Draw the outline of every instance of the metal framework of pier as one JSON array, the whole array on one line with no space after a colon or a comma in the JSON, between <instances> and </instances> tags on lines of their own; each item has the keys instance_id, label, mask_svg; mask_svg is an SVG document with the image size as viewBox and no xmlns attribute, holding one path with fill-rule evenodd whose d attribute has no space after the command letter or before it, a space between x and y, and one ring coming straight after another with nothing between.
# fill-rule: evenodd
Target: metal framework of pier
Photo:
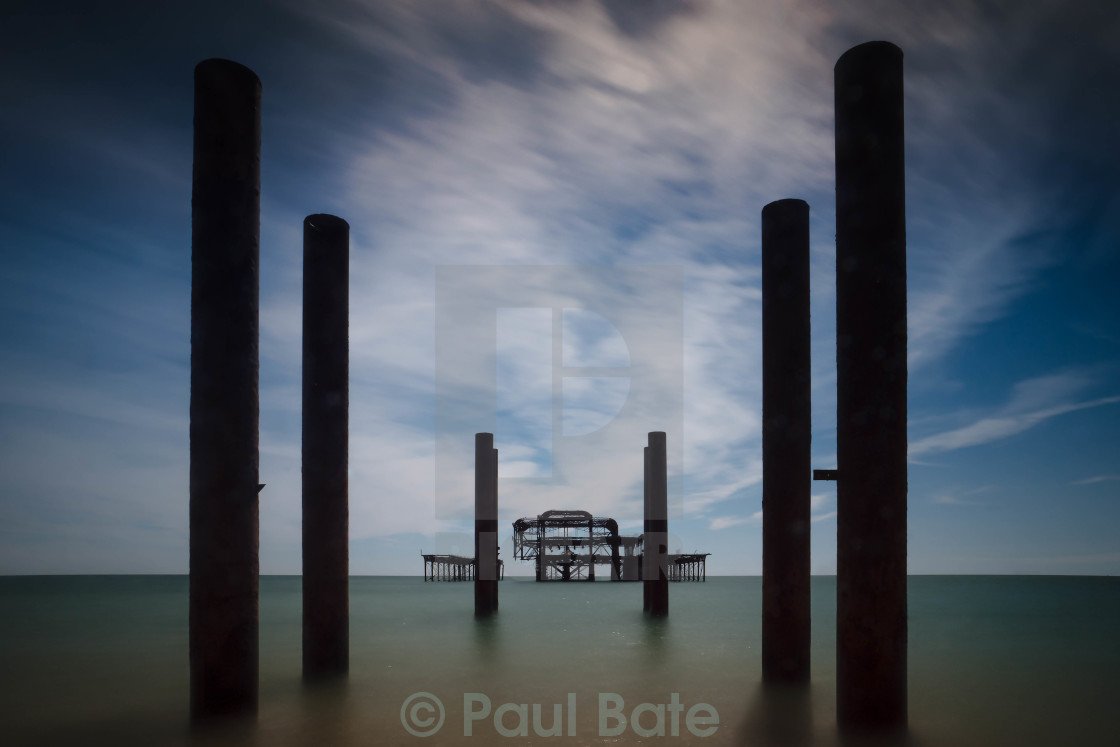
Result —
<instances>
[{"instance_id":1,"label":"metal framework of pier","mask_svg":"<svg viewBox=\"0 0 1120 747\"><path fill-rule=\"evenodd\" d=\"M706 557L711 553L696 553L690 554L669 555L668 567L669 571L669 581L697 581L702 582L706 581Z\"/></svg>"},{"instance_id":2,"label":"metal framework of pier","mask_svg":"<svg viewBox=\"0 0 1120 747\"><path fill-rule=\"evenodd\" d=\"M476 574L476 562L474 558L448 554L422 554L424 561L424 581L474 581ZM498 560L498 580L504 580L504 561Z\"/></svg>"},{"instance_id":3,"label":"metal framework of pier","mask_svg":"<svg viewBox=\"0 0 1120 747\"><path fill-rule=\"evenodd\" d=\"M617 522L613 518L593 516L590 512L578 510L549 510L535 517L524 517L513 522L514 559L534 562L536 581L595 581L596 566L608 566L611 581L643 581L644 535L624 536L619 534ZM706 581L706 554L668 555L669 581Z\"/></svg>"}]
</instances>

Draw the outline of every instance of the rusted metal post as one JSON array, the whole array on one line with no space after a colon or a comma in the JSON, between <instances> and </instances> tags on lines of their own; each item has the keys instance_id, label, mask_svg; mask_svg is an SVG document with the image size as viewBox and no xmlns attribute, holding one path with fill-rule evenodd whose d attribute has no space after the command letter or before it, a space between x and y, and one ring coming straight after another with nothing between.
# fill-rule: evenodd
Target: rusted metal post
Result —
<instances>
[{"instance_id":1,"label":"rusted metal post","mask_svg":"<svg viewBox=\"0 0 1120 747\"><path fill-rule=\"evenodd\" d=\"M608 519L607 524L608 531L610 532L611 558L611 581L619 581L622 579L619 552L619 536L617 523L612 519Z\"/></svg>"},{"instance_id":2,"label":"rusted metal post","mask_svg":"<svg viewBox=\"0 0 1120 747\"><path fill-rule=\"evenodd\" d=\"M477 564L477 574L474 579L475 617L491 616L498 608L498 505L497 482L497 450L493 448L493 433L477 433L476 437L475 482L475 556Z\"/></svg>"},{"instance_id":3,"label":"rusted metal post","mask_svg":"<svg viewBox=\"0 0 1120 747\"><path fill-rule=\"evenodd\" d=\"M594 517L588 519L588 581L594 582L595 578L594 537Z\"/></svg>"},{"instance_id":4,"label":"rusted metal post","mask_svg":"<svg viewBox=\"0 0 1120 747\"><path fill-rule=\"evenodd\" d=\"M668 588L668 536L666 436L665 432L649 432L648 437L648 487L646 495L647 515L644 530L646 541L645 551L646 561L646 585L649 590L649 602L648 613L653 616L667 616L669 611Z\"/></svg>"},{"instance_id":5,"label":"rusted metal post","mask_svg":"<svg viewBox=\"0 0 1120 747\"><path fill-rule=\"evenodd\" d=\"M652 540L648 533L650 531L651 505L650 493L651 483L649 446L643 448L644 455L643 504L643 546L642 561L639 566L639 577L642 581L643 591L643 611L648 612L650 608L652 581L648 571L649 565L647 561L653 545Z\"/></svg>"},{"instance_id":6,"label":"rusted metal post","mask_svg":"<svg viewBox=\"0 0 1120 747\"><path fill-rule=\"evenodd\" d=\"M349 224L333 215L315 214L304 219L302 435L303 594L303 673L305 680L344 675L348 670L349 651L348 622L348 338Z\"/></svg>"},{"instance_id":7,"label":"rusted metal post","mask_svg":"<svg viewBox=\"0 0 1120 747\"><path fill-rule=\"evenodd\" d=\"M847 51L835 65L837 344L837 468L838 509L837 548L837 712L839 725L847 731L892 731L905 729L907 722L907 395L906 258L902 51L888 42L870 42Z\"/></svg>"},{"instance_id":8,"label":"rusted metal post","mask_svg":"<svg viewBox=\"0 0 1120 747\"><path fill-rule=\"evenodd\" d=\"M810 674L810 459L811 419L809 206L802 200L790 199L769 203L762 210L763 420L763 562L762 673L765 682L808 683Z\"/></svg>"},{"instance_id":9,"label":"rusted metal post","mask_svg":"<svg viewBox=\"0 0 1120 747\"><path fill-rule=\"evenodd\" d=\"M190 575L189 626L191 718L196 723L218 715L255 714L258 703L259 454L258 449L259 227L261 83L251 69L227 60L209 59L195 67L192 232L190 457Z\"/></svg>"}]
</instances>

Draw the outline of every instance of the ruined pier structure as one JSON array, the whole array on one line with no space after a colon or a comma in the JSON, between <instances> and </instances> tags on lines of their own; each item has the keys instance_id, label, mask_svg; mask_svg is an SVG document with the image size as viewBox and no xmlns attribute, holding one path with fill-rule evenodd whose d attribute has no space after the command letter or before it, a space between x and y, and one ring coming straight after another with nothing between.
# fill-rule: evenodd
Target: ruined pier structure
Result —
<instances>
[{"instance_id":1,"label":"ruined pier structure","mask_svg":"<svg viewBox=\"0 0 1120 747\"><path fill-rule=\"evenodd\" d=\"M535 581L596 581L598 567L607 566L610 581L643 582L645 549L652 544L644 535L630 536L620 535L617 521L609 517L593 516L590 512L581 510L548 510L534 517L522 517L513 522L513 558L534 563ZM706 581L706 553L667 554L668 581Z\"/></svg>"},{"instance_id":2,"label":"ruined pier structure","mask_svg":"<svg viewBox=\"0 0 1120 747\"><path fill-rule=\"evenodd\" d=\"M536 581L595 581L597 565L607 565L610 581L643 581L644 611L657 616L668 614L668 581L706 581L706 553L668 554L666 435L662 432L651 432L645 449L644 500L645 511L644 532L639 536L620 536L617 521L578 510L549 510L535 517L523 517L513 522L513 557L534 563ZM475 435L475 556L423 554L425 580L472 580L475 584L475 615L488 616L497 610L497 581L504 576L504 566L498 558L497 452L490 432Z\"/></svg>"},{"instance_id":3,"label":"ruined pier structure","mask_svg":"<svg viewBox=\"0 0 1120 747\"><path fill-rule=\"evenodd\" d=\"M450 554L421 554L424 561L424 581L474 581L476 574L476 564L474 558ZM498 560L498 580L504 580L504 561Z\"/></svg>"},{"instance_id":4,"label":"ruined pier structure","mask_svg":"<svg viewBox=\"0 0 1120 747\"><path fill-rule=\"evenodd\" d=\"M693 581L706 582L706 558L711 553L693 553L689 554L668 554L668 580L672 582Z\"/></svg>"}]
</instances>

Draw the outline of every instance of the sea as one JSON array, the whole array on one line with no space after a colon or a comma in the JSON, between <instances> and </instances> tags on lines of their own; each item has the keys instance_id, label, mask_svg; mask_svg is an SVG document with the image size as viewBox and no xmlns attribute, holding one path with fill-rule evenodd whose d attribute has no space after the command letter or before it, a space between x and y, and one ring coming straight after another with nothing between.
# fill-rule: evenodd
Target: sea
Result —
<instances>
[{"instance_id":1,"label":"sea","mask_svg":"<svg viewBox=\"0 0 1120 747\"><path fill-rule=\"evenodd\" d=\"M265 576L260 579L260 708L255 718L203 729L189 728L188 594L187 576L0 576L0 745L629 745L847 745L835 722L835 577L812 578L812 675L809 687L777 690L761 686L761 578L711 577L704 583L670 583L670 616L649 620L642 614L642 587L635 583L538 583L523 577L500 582L500 611L493 619L475 621L471 583L426 582L420 577L353 577L350 581L350 675L343 682L307 687L301 681L301 577ZM911 576L909 580L909 732L899 744L934 746L1120 746L1120 578L1036 576Z\"/></svg>"}]
</instances>

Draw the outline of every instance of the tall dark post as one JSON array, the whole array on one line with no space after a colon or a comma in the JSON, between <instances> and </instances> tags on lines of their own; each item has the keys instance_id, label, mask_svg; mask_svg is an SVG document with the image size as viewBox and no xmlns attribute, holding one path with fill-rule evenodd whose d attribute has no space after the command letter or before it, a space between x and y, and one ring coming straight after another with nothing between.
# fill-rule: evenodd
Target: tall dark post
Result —
<instances>
[{"instance_id":1,"label":"tall dark post","mask_svg":"<svg viewBox=\"0 0 1120 747\"><path fill-rule=\"evenodd\" d=\"M195 69L192 237L190 455L190 627L191 717L196 723L218 715L255 714L258 702L258 657L259 492L258 432L259 224L261 83L252 70L231 61L212 59L199 63Z\"/></svg>"},{"instance_id":2,"label":"tall dark post","mask_svg":"<svg viewBox=\"0 0 1120 747\"><path fill-rule=\"evenodd\" d=\"M762 656L763 678L766 682L808 683L810 674L810 457L811 423L809 207L803 200L787 199L765 205L762 214L763 407L763 571Z\"/></svg>"},{"instance_id":3,"label":"tall dark post","mask_svg":"<svg viewBox=\"0 0 1120 747\"><path fill-rule=\"evenodd\" d=\"M639 567L639 576L642 580L643 594L643 612L649 612L650 606L652 578L648 570L650 554L656 550L650 535L651 505L650 492L651 484L649 447L645 446L643 450L644 459L643 496L643 550L642 561Z\"/></svg>"},{"instance_id":4,"label":"tall dark post","mask_svg":"<svg viewBox=\"0 0 1120 747\"><path fill-rule=\"evenodd\" d=\"M498 610L498 504L497 481L498 463L497 450L493 448L493 433L477 433L476 437L475 482L475 556L478 570L474 582L475 604L475 617L483 617L491 615Z\"/></svg>"},{"instance_id":5,"label":"tall dark post","mask_svg":"<svg viewBox=\"0 0 1120 747\"><path fill-rule=\"evenodd\" d=\"M588 519L588 579L586 580L593 582L595 578L594 545L594 523L593 519Z\"/></svg>"},{"instance_id":6,"label":"tall dark post","mask_svg":"<svg viewBox=\"0 0 1120 747\"><path fill-rule=\"evenodd\" d=\"M838 455L837 614L837 704L839 725L850 731L892 731L905 729L907 722L907 435L907 342L902 51L888 42L872 42L850 49L835 66L837 298Z\"/></svg>"},{"instance_id":7,"label":"tall dark post","mask_svg":"<svg viewBox=\"0 0 1120 747\"><path fill-rule=\"evenodd\" d=\"M648 437L648 464L646 498L646 517L644 529L645 586L648 590L648 613L653 616L666 616L669 611L668 588L668 532L666 434L662 432L649 432Z\"/></svg>"},{"instance_id":8,"label":"tall dark post","mask_svg":"<svg viewBox=\"0 0 1120 747\"><path fill-rule=\"evenodd\" d=\"M345 674L348 670L349 649L348 630L348 342L349 226L343 219L318 213L304 219L302 464L303 560L303 673L306 680Z\"/></svg>"},{"instance_id":9,"label":"tall dark post","mask_svg":"<svg viewBox=\"0 0 1120 747\"><path fill-rule=\"evenodd\" d=\"M617 522L613 519L608 519L607 523L607 527L610 534L611 560L611 581L619 581L622 579L621 572L619 552L620 543Z\"/></svg>"}]
</instances>

